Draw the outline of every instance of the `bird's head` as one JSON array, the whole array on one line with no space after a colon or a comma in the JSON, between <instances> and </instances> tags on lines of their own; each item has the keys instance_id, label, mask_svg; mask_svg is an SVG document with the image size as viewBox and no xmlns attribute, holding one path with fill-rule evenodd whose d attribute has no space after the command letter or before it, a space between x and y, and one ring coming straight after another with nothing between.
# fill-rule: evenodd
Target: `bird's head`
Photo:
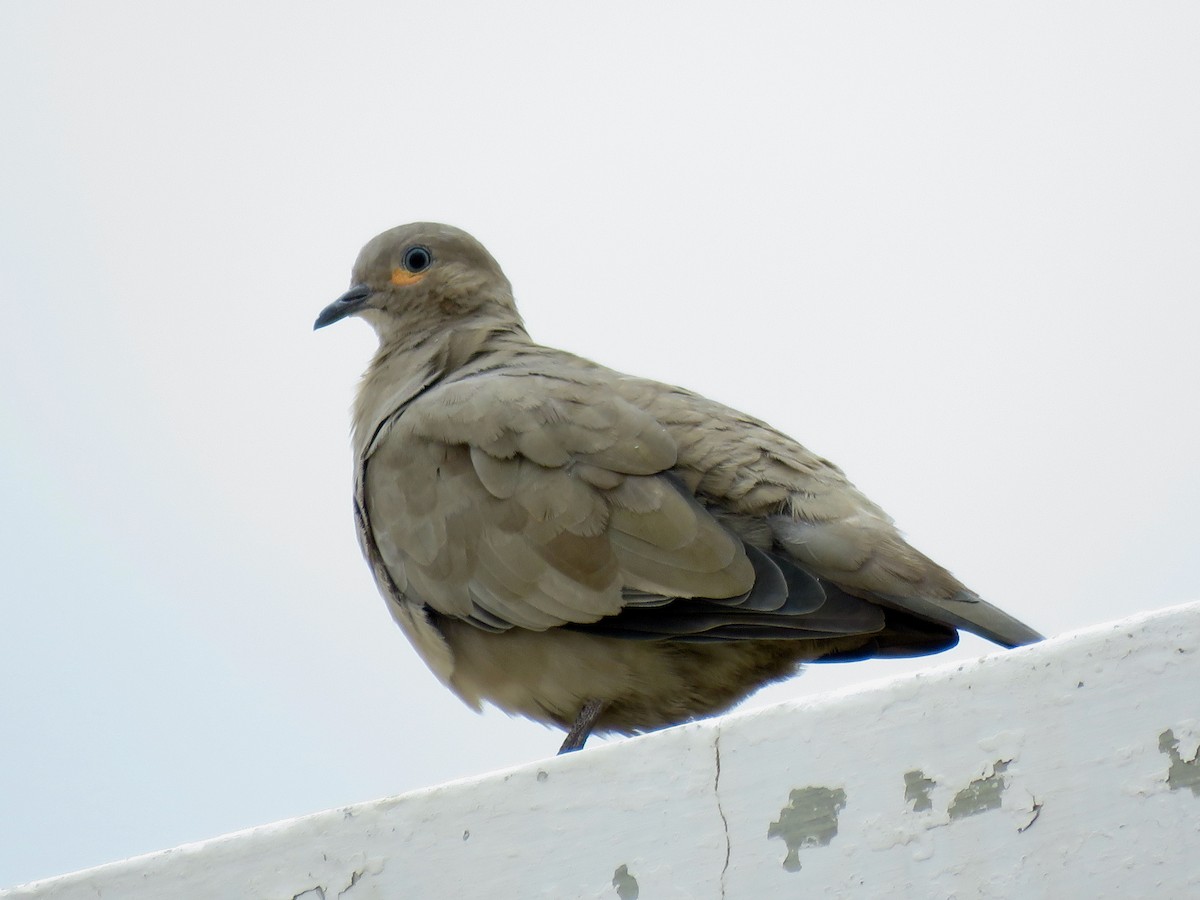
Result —
<instances>
[{"instance_id":1,"label":"bird's head","mask_svg":"<svg viewBox=\"0 0 1200 900\"><path fill-rule=\"evenodd\" d=\"M353 267L350 289L321 312L314 325L315 330L354 314L369 321L383 342L399 334L423 332L453 323L478 312L492 312L516 319L510 284L495 260L479 242L462 230L437 223L416 223L395 227L376 236L364 246Z\"/></svg>"}]
</instances>

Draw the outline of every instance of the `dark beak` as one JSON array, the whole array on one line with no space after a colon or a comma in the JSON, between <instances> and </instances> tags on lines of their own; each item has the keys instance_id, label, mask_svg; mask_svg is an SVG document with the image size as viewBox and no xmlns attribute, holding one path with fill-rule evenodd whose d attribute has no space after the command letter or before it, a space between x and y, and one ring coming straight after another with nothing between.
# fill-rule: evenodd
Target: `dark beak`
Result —
<instances>
[{"instance_id":1,"label":"dark beak","mask_svg":"<svg viewBox=\"0 0 1200 900\"><path fill-rule=\"evenodd\" d=\"M314 330L322 328L356 312L363 308L373 292L365 285L359 284L353 286L336 300L321 311L314 324Z\"/></svg>"}]
</instances>

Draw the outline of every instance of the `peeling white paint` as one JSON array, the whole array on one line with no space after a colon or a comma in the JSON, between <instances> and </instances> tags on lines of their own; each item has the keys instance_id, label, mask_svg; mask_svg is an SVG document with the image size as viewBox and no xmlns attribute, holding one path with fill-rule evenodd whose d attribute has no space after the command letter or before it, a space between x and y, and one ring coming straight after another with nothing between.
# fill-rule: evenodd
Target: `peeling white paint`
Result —
<instances>
[{"instance_id":1,"label":"peeling white paint","mask_svg":"<svg viewBox=\"0 0 1200 900\"><path fill-rule=\"evenodd\" d=\"M282 822L1 892L0 898L43 900L195 898L554 898L719 898L791 896L1164 897L1200 896L1200 727L1195 699L1200 678L1200 603L1096 628L1039 645L881 683L680 728L476 779Z\"/></svg>"},{"instance_id":2,"label":"peeling white paint","mask_svg":"<svg viewBox=\"0 0 1200 900\"><path fill-rule=\"evenodd\" d=\"M831 788L820 786L812 786L790 791L787 805L780 811L778 820L769 824L767 838L779 837L785 842L787 852L782 864L784 869L791 872L799 871L802 867L800 853L801 849L828 846L838 833L838 817L846 802L846 792L840 788Z\"/></svg>"},{"instance_id":3,"label":"peeling white paint","mask_svg":"<svg viewBox=\"0 0 1200 900\"><path fill-rule=\"evenodd\" d=\"M621 865L613 874L612 885L617 895L620 900L638 900L640 893L639 886L636 878L629 873L627 866Z\"/></svg>"}]
</instances>

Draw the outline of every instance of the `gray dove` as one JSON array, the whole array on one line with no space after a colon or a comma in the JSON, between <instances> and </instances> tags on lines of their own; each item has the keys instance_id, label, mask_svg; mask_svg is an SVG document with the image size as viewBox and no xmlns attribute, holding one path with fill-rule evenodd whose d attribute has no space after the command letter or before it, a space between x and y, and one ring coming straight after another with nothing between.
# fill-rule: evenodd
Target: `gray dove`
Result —
<instances>
[{"instance_id":1,"label":"gray dove","mask_svg":"<svg viewBox=\"0 0 1200 900\"><path fill-rule=\"evenodd\" d=\"M353 408L354 508L360 545L394 619L435 675L476 711L482 702L569 731L560 752L581 748L591 732L635 734L723 712L761 686L797 673L801 663L924 655L954 646L961 628L1008 648L1039 640L1040 634L981 598L904 540L888 516L850 483L841 470L767 424L687 390L628 375L532 341L515 306L511 285L490 253L469 234L445 224L417 223L390 229L366 243L353 268L350 289L320 313L315 329L354 315L373 326L380 344L362 379Z\"/></svg>"}]
</instances>

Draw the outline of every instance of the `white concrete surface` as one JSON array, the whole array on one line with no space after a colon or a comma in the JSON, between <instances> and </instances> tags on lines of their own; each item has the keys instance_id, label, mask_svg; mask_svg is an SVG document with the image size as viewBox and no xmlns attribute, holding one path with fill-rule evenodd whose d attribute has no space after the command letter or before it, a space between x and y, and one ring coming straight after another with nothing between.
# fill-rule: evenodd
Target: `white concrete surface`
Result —
<instances>
[{"instance_id":1,"label":"white concrete surface","mask_svg":"<svg viewBox=\"0 0 1200 900\"><path fill-rule=\"evenodd\" d=\"M269 898L315 900L382 898L588 898L959 897L1200 897L1200 606L1199 602L1108 624L1031 647L801 702L734 715L466 781L287 821L0 892L1 897L46 900L185 898Z\"/></svg>"}]
</instances>

